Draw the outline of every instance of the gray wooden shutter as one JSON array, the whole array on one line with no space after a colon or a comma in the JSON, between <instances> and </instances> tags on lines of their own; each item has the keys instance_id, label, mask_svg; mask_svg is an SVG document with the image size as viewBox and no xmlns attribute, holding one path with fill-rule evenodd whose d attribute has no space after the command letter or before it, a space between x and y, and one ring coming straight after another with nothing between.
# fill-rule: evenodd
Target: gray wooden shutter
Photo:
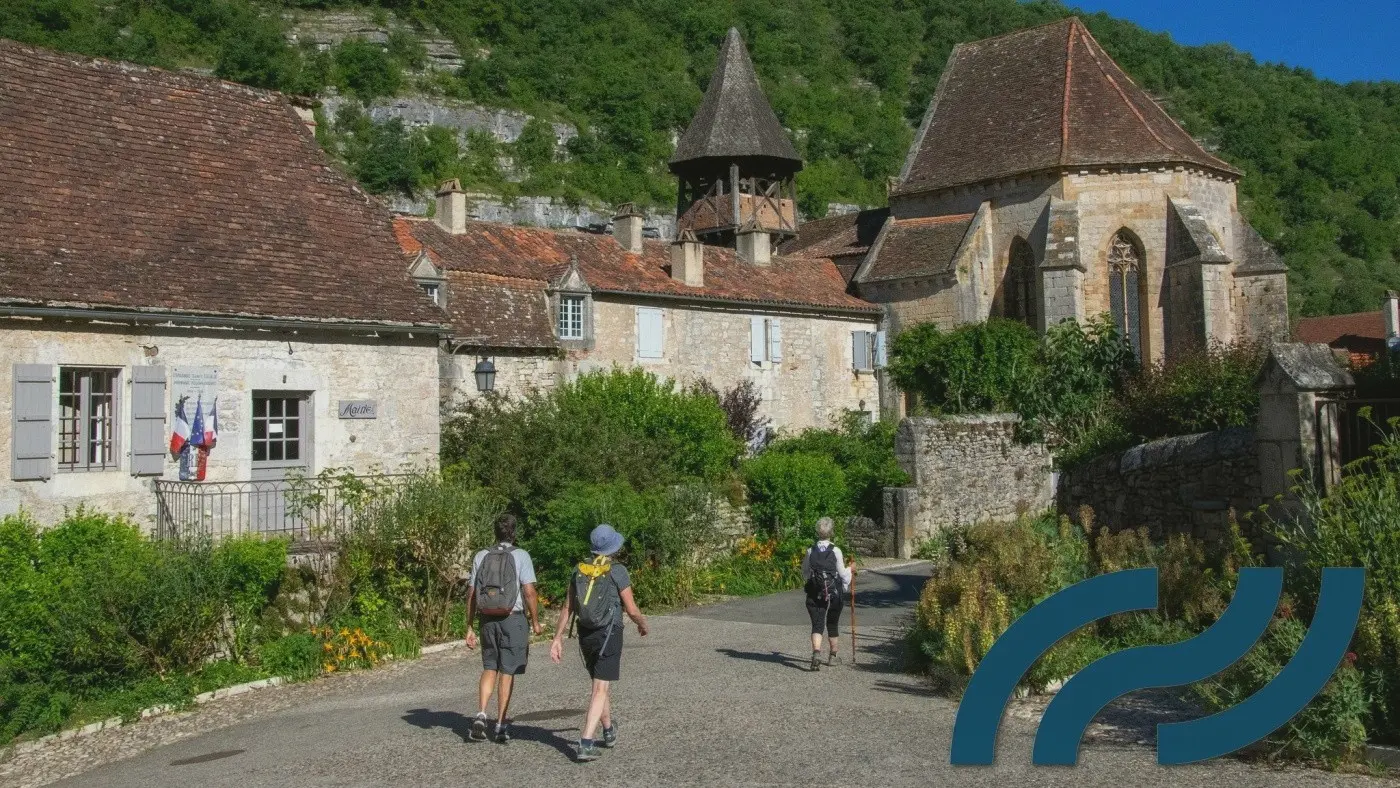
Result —
<instances>
[{"instance_id":1,"label":"gray wooden shutter","mask_svg":"<svg viewBox=\"0 0 1400 788\"><path fill-rule=\"evenodd\" d=\"M754 315L751 319L751 361L755 363L762 363L765 359L765 347L766 343L765 328L765 319Z\"/></svg>"},{"instance_id":2,"label":"gray wooden shutter","mask_svg":"<svg viewBox=\"0 0 1400 788\"><path fill-rule=\"evenodd\" d=\"M658 359L663 357L663 333L664 329L663 312L658 309L637 308L638 356L642 358Z\"/></svg>"},{"instance_id":3,"label":"gray wooden shutter","mask_svg":"<svg viewBox=\"0 0 1400 788\"><path fill-rule=\"evenodd\" d=\"M871 366L870 352L871 344L869 336L870 332L864 331L856 331L852 333L853 351L853 368L857 370L869 370Z\"/></svg>"},{"instance_id":4,"label":"gray wooden shutter","mask_svg":"<svg viewBox=\"0 0 1400 788\"><path fill-rule=\"evenodd\" d=\"M53 430L52 411L54 403L54 369L52 365L16 364L14 368L14 392L12 416L12 480L47 480L53 476Z\"/></svg>"},{"instance_id":5,"label":"gray wooden shutter","mask_svg":"<svg viewBox=\"0 0 1400 788\"><path fill-rule=\"evenodd\" d=\"M136 476L160 476L164 471L168 443L165 427L166 369L162 367L138 366L133 368L132 389L132 405L130 445L131 449L131 475Z\"/></svg>"},{"instance_id":6,"label":"gray wooden shutter","mask_svg":"<svg viewBox=\"0 0 1400 788\"><path fill-rule=\"evenodd\" d=\"M875 347L874 351L875 357L874 361L876 368L883 368L887 366L887 333L883 330L875 332Z\"/></svg>"},{"instance_id":7,"label":"gray wooden shutter","mask_svg":"<svg viewBox=\"0 0 1400 788\"><path fill-rule=\"evenodd\" d=\"M772 362L779 362L782 360L782 332L781 319L774 318L769 321L769 357Z\"/></svg>"}]
</instances>

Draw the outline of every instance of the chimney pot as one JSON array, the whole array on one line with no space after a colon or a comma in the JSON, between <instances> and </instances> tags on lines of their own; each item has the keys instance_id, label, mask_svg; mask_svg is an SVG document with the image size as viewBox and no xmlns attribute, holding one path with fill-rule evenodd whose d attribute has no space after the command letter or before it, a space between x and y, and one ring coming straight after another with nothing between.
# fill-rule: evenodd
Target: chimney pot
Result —
<instances>
[{"instance_id":1,"label":"chimney pot","mask_svg":"<svg viewBox=\"0 0 1400 788\"><path fill-rule=\"evenodd\" d=\"M643 217L631 202L620 205L613 221L613 234L618 243L629 253L640 254L643 250Z\"/></svg>"},{"instance_id":2,"label":"chimney pot","mask_svg":"<svg viewBox=\"0 0 1400 788\"><path fill-rule=\"evenodd\" d=\"M771 235L761 228L754 226L740 231L736 238L736 250L740 259L752 265L763 267L770 265L772 256L771 245Z\"/></svg>"},{"instance_id":3,"label":"chimney pot","mask_svg":"<svg viewBox=\"0 0 1400 788\"><path fill-rule=\"evenodd\" d=\"M693 231L685 228L670 248L672 278L690 287L704 287L703 246L697 239Z\"/></svg>"},{"instance_id":4,"label":"chimney pot","mask_svg":"<svg viewBox=\"0 0 1400 788\"><path fill-rule=\"evenodd\" d=\"M1400 337L1400 293L1392 290L1386 292L1383 304L1383 315L1385 323L1386 339L1389 340Z\"/></svg>"},{"instance_id":5,"label":"chimney pot","mask_svg":"<svg viewBox=\"0 0 1400 788\"><path fill-rule=\"evenodd\" d=\"M454 235L464 234L466 230L467 208L466 195L457 179L452 179L443 183L436 193L436 209L434 217L435 223L447 232Z\"/></svg>"}]
</instances>

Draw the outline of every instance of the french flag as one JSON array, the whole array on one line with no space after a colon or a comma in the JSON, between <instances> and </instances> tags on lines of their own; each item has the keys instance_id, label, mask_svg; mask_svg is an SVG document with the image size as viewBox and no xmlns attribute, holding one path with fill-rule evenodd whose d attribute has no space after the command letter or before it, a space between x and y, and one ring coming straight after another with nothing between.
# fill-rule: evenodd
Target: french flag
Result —
<instances>
[{"instance_id":1,"label":"french flag","mask_svg":"<svg viewBox=\"0 0 1400 788\"><path fill-rule=\"evenodd\" d=\"M206 425L202 446L207 449L211 450L216 446L218 435L217 398L216 397L209 413L209 418Z\"/></svg>"},{"instance_id":2,"label":"french flag","mask_svg":"<svg viewBox=\"0 0 1400 788\"><path fill-rule=\"evenodd\" d=\"M174 428L170 440L170 453L175 456L180 455L189 441L191 434L191 426L186 415L185 405L188 397L181 397L177 404L175 415Z\"/></svg>"}]
</instances>

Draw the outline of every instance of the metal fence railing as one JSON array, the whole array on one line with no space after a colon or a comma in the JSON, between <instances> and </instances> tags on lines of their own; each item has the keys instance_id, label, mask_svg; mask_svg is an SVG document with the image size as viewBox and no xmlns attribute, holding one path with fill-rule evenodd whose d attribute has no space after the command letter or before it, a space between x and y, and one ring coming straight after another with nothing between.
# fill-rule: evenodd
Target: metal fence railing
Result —
<instances>
[{"instance_id":1,"label":"metal fence railing","mask_svg":"<svg viewBox=\"0 0 1400 788\"><path fill-rule=\"evenodd\" d=\"M306 540L324 538L351 524L353 518L371 513L374 507L386 505L408 476L376 475L331 479L303 479L215 482L191 482L159 480L154 483L157 506L157 535L162 538L185 538L199 536L218 538L239 535L256 535Z\"/></svg>"}]
</instances>

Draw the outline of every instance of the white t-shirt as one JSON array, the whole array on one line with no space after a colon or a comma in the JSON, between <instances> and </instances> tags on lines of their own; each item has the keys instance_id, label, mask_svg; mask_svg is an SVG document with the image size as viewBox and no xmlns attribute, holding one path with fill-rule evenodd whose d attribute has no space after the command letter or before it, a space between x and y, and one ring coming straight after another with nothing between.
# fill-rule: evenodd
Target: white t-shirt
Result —
<instances>
[{"instance_id":1,"label":"white t-shirt","mask_svg":"<svg viewBox=\"0 0 1400 788\"><path fill-rule=\"evenodd\" d=\"M835 547L829 540L819 540L816 546L830 549L834 553L839 573L842 583L842 590L848 592L850 587L851 577L851 570L847 565L843 554L839 547ZM813 547L808 549L803 558L801 569L804 581L809 580L813 573L810 563Z\"/></svg>"},{"instance_id":2,"label":"white t-shirt","mask_svg":"<svg viewBox=\"0 0 1400 788\"><path fill-rule=\"evenodd\" d=\"M523 612L524 608L523 586L529 584L535 584L537 581L531 557L525 550L515 547L511 553L514 560L518 583L516 599L512 609L513 612ZM473 585L488 550L481 550L476 553L473 560L472 579Z\"/></svg>"}]
</instances>

